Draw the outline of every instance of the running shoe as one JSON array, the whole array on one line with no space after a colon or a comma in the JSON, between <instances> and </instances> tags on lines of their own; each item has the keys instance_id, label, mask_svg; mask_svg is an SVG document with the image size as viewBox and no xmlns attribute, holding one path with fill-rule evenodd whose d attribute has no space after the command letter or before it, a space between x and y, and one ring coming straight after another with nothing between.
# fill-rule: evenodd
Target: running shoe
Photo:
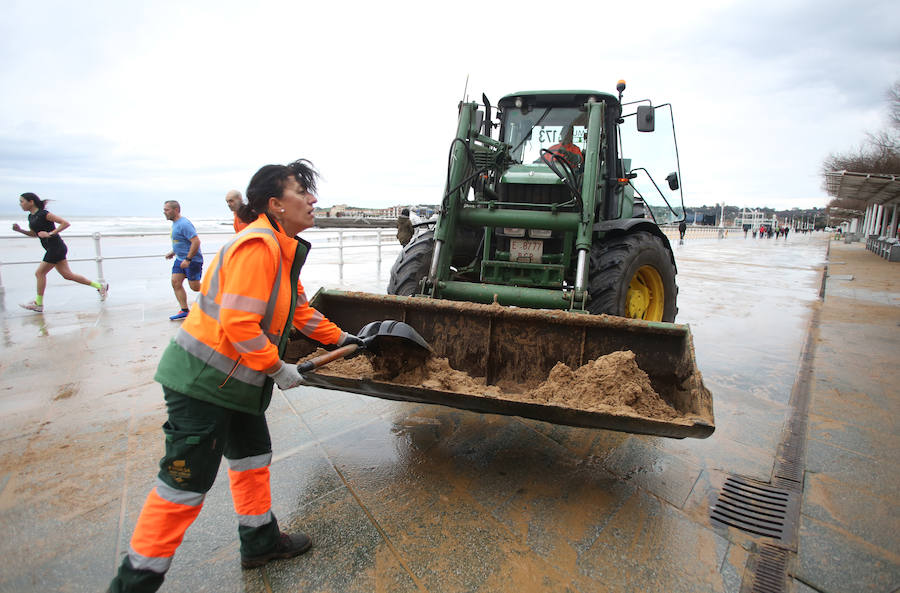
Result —
<instances>
[{"instance_id":1,"label":"running shoe","mask_svg":"<svg viewBox=\"0 0 900 593\"><path fill-rule=\"evenodd\" d=\"M38 305L35 301L31 301L31 302L19 304L19 306L25 309L30 310L36 312L43 312L43 305Z\"/></svg>"},{"instance_id":2,"label":"running shoe","mask_svg":"<svg viewBox=\"0 0 900 593\"><path fill-rule=\"evenodd\" d=\"M105 301L107 297L109 289L109 283L105 282L97 289L100 296L100 301Z\"/></svg>"},{"instance_id":3,"label":"running shoe","mask_svg":"<svg viewBox=\"0 0 900 593\"><path fill-rule=\"evenodd\" d=\"M170 320L180 320L186 318L188 314L188 310L186 309L182 309L181 311L176 314L169 317Z\"/></svg>"}]
</instances>

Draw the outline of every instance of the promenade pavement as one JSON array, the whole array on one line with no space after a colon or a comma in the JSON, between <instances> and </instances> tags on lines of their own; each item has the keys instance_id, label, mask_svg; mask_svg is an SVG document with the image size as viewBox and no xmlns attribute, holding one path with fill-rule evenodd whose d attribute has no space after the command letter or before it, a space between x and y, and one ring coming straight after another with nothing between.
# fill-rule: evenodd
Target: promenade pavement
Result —
<instances>
[{"instance_id":1,"label":"promenade pavement","mask_svg":"<svg viewBox=\"0 0 900 593\"><path fill-rule=\"evenodd\" d=\"M747 565L762 539L712 524L708 514L726 477L734 474L769 482L796 379L809 381L810 408L805 480L796 553L790 560L788 588L800 592L894 591L900 582L895 434L900 270L858 246L830 243L820 235L796 235L784 240L723 239L695 240L674 246L679 269L679 322L691 323L699 365L716 404L717 431L707 440L677 440L563 426L303 387L276 393L267 414L274 446L272 473L273 509L284 529L305 529L316 543L307 555L251 571L240 570L236 526L224 467L175 558L162 591L419 591L740 592ZM0 322L0 519L7 535L0 540L0 591L103 591L120 560L145 497L154 482L165 416L160 387L151 380L160 354L178 327L167 319L174 306L165 275L111 269L111 297L102 305L86 288L53 280L45 313L37 316L14 306L31 295L6 275ZM390 264L347 266L337 275L334 264L312 261L302 272L305 284L383 292ZM809 379L802 371L800 354L809 339L814 346ZM826 263L825 299L819 298Z\"/></svg>"},{"instance_id":2,"label":"promenade pavement","mask_svg":"<svg viewBox=\"0 0 900 593\"><path fill-rule=\"evenodd\" d=\"M798 593L814 591L841 592L869 591L896 592L900 586L900 508L897 495L900 490L900 437L896 431L900 414L900 264L887 261L864 249L862 243L831 242L824 296L810 336L814 350L810 389L809 424L797 564L793 569Z\"/></svg>"}]
</instances>

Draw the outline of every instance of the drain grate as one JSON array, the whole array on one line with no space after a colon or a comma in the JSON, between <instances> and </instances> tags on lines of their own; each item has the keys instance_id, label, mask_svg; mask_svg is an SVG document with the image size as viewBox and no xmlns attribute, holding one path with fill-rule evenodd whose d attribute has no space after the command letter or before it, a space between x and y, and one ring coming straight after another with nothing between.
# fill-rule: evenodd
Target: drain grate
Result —
<instances>
[{"instance_id":1,"label":"drain grate","mask_svg":"<svg viewBox=\"0 0 900 593\"><path fill-rule=\"evenodd\" d=\"M807 424L805 419L793 416L787 424L775 461L772 484L779 487L798 492L802 491L802 484L805 467L804 459Z\"/></svg>"},{"instance_id":2,"label":"drain grate","mask_svg":"<svg viewBox=\"0 0 900 593\"><path fill-rule=\"evenodd\" d=\"M754 535L772 538L786 544L792 544L796 530L796 522L799 500L798 493L751 480L732 476L727 478L709 517L718 524L732 527Z\"/></svg>"},{"instance_id":3,"label":"drain grate","mask_svg":"<svg viewBox=\"0 0 900 593\"><path fill-rule=\"evenodd\" d=\"M752 579L749 589L749 593L784 593L786 589L786 578L788 554L787 550L771 545L764 545L759 548L752 571ZM747 590L742 587L742 591Z\"/></svg>"}]
</instances>

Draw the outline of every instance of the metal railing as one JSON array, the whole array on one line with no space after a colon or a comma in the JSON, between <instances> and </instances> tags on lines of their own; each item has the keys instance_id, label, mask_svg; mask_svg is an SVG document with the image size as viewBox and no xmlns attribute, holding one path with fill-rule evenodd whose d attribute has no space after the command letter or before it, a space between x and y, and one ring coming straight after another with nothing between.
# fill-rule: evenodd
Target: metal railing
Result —
<instances>
[{"instance_id":1,"label":"metal railing","mask_svg":"<svg viewBox=\"0 0 900 593\"><path fill-rule=\"evenodd\" d=\"M382 261L382 248L386 246L399 246L394 229L387 228L383 229L309 229L303 232L304 236L317 235L337 235L336 244L321 243L314 246L316 251L338 249L338 265L342 267L344 263L344 250L349 249L377 247L376 261L379 266ZM101 242L102 238L125 238L170 237L170 232L156 232L118 233L65 234L65 239L92 239L95 253L94 258L66 258L70 262L84 262L95 261L97 268L97 277L99 282L105 282L103 274L103 261L108 260L153 259L164 257L165 254L154 253L148 254L103 256ZM3 294L2 271L3 266L40 264L42 260L25 260L23 261L0 261L0 294ZM199 233L202 237L215 236L231 237L234 231L204 231ZM372 237L372 242L344 241L348 238ZM23 236L0 237L0 240L21 240L35 238ZM205 257L214 255L218 248L214 250L200 250Z\"/></svg>"},{"instance_id":2,"label":"metal railing","mask_svg":"<svg viewBox=\"0 0 900 593\"><path fill-rule=\"evenodd\" d=\"M730 231L733 233L742 230L737 227L724 227L700 225L688 225L686 230L685 237L689 239L692 238L714 238L723 239L728 237ZM680 235L677 224L666 224L659 227L669 239L678 239Z\"/></svg>"},{"instance_id":3,"label":"metal railing","mask_svg":"<svg viewBox=\"0 0 900 593\"><path fill-rule=\"evenodd\" d=\"M376 263L380 266L382 262L382 247L401 247L396 238L396 232L393 228L373 229L319 229L315 228L304 231L303 235L309 237L320 235L337 235L335 244L319 243L314 245L315 251L338 249L338 266L343 270L345 249L370 248L377 247ZM68 262L88 262L93 260L96 264L98 281L104 282L103 269L103 261L110 260L153 259L162 257L166 254L155 253L149 254L103 256L101 242L102 238L125 238L170 237L170 231L151 231L131 233L116 233L66 234L65 239L92 239L95 253L93 258L69 258ZM728 238L728 231L742 233L742 229L707 226L688 225L686 238ZM0 261L0 294L5 293L2 281L2 267L14 265L38 265L42 260L26 260L24 261ZM667 225L660 227L670 239L677 239L679 235L677 225ZM203 237L215 236L228 237L234 235L232 231L204 231L199 234ZM34 239L23 235L0 237L0 241ZM371 242L344 241L348 238L372 237ZM202 250L204 257L213 256L218 247L214 249Z\"/></svg>"}]
</instances>

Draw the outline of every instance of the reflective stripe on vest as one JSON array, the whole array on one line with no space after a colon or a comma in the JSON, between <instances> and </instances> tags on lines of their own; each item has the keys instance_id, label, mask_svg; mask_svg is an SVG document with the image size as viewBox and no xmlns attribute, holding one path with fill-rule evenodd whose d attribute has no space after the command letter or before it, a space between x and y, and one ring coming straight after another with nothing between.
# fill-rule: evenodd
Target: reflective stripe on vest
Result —
<instances>
[{"instance_id":1,"label":"reflective stripe on vest","mask_svg":"<svg viewBox=\"0 0 900 593\"><path fill-rule=\"evenodd\" d=\"M300 331L306 335L308 335L315 331L318 326L324 319L324 315L319 311L314 309L313 314L310 318L306 324Z\"/></svg>"},{"instance_id":2,"label":"reflective stripe on vest","mask_svg":"<svg viewBox=\"0 0 900 593\"><path fill-rule=\"evenodd\" d=\"M263 386L268 375L262 372L252 369L240 363L240 358L234 360L220 353L181 328L176 335L175 342L186 351L201 360L205 361L209 366L242 382L256 386ZM279 262L276 276L268 302L239 295L225 295L222 302L227 305L236 304L239 309L264 315L260 325L262 333L258 336L246 341L232 344L239 353L258 350L265 345L263 340L267 340L271 343L277 345L279 336L270 330L278 298L278 294L282 278L282 266ZM247 228L239 233L219 250L215 267L209 272L210 276L208 294L199 293L197 304L204 313L219 323L221 305L215 301L219 288L219 274L227 253L240 238L252 234L262 234L269 235L277 242L275 231L267 228Z\"/></svg>"}]
</instances>

